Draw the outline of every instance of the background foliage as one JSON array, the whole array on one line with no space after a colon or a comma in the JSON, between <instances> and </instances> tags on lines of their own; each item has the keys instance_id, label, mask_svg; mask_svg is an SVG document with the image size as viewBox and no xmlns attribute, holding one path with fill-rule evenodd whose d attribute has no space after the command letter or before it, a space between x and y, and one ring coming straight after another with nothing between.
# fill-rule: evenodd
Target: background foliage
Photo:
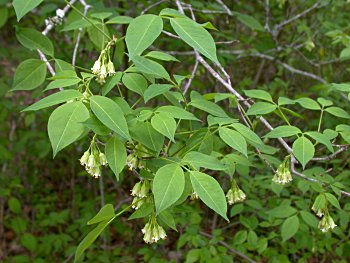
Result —
<instances>
[{"instance_id":1,"label":"background foliage","mask_svg":"<svg viewBox=\"0 0 350 263\"><path fill-rule=\"evenodd\" d=\"M349 229L349 177L347 148L350 138L348 95L348 60L350 56L349 28L349 2L340 0L328 1L188 1L184 2L166 1L73 1L75 8L68 8L62 20L60 10L67 5L62 1L0 1L1 51L0 106L1 130L0 141L0 259L6 262L72 262L80 240L94 229L90 224L108 221L119 211L123 211L85 252L85 262L246 262L347 262L350 256ZM172 174L181 174L192 182L183 182L175 176L177 186L191 185L204 203L194 197L190 186L181 203L177 189L170 193L166 204L159 202L168 181L159 175L153 186L156 210L167 212L157 220L166 229L167 239L154 244L144 244L141 231L148 219L147 210L135 215L128 207L133 201L130 191L141 178L151 179L158 174ZM212 205L200 191L201 174L187 171L199 169L219 182L226 194L231 187L231 175L246 195L246 200L228 207L227 215L219 195L214 198L220 206ZM85 101L68 103L50 127L51 108L35 111L35 107L24 109L40 99L56 92L63 86L70 87L61 102L83 97L79 82L90 78L90 92L101 97L84 94ZM89 147L94 134L85 131L85 126L97 133L96 143L106 153L110 169L103 168L102 176L95 180L77 161ZM109 40L107 36L118 38L112 60L117 72L102 85L95 81L90 70ZM109 104L109 112L132 112L127 125L131 135L104 119L98 105L107 105L106 96L120 103ZM76 106L79 120L91 122L72 124L73 133L62 141L55 141L55 134L60 133L61 121L70 109ZM163 33L152 40L152 32L142 41L139 32L149 20L132 23L142 14L155 14L153 32L159 31L159 20L164 22ZM138 144L134 148L128 145L128 166L135 160L129 155L140 150L142 154L135 169L123 169L127 158L119 150L129 135ZM194 42L180 29L192 24L187 20L175 19L182 7L187 16L194 18L200 25L191 35L198 35L200 43ZM337 226L324 234L320 229L317 213L330 215ZM45 63L39 60L37 48L47 56L58 77L52 79ZM277 175L292 173L293 181L282 186L272 180L277 169ZM178 165L162 162L155 152L175 154ZM152 145L141 132L157 126L158 136ZM189 111L178 113L156 107L179 104ZM81 103L85 103L104 125L89 120L89 113ZM277 129L270 131L260 119L261 114ZM94 217L102 206L108 211L104 218ZM281 137L293 150L292 158L284 145L277 140ZM204 28L213 36L217 51L211 46L211 38L203 32ZM198 59L192 47L196 48L204 57L205 61ZM215 182L210 181L211 193L218 193ZM46 39L39 33L52 25ZM128 105L115 98L121 92ZM120 123L123 114L114 114L113 119ZM125 159L124 165L113 164L113 160ZM109 138L110 129L119 135ZM231 91L245 96L244 101ZM85 11L89 20L81 19ZM128 68L134 62L137 70ZM179 84L180 75L187 77ZM217 75L209 70L205 60ZM71 64L77 65L73 74ZM246 121L252 130L245 128ZM157 16L162 10L164 17Z\"/></svg>"}]
</instances>

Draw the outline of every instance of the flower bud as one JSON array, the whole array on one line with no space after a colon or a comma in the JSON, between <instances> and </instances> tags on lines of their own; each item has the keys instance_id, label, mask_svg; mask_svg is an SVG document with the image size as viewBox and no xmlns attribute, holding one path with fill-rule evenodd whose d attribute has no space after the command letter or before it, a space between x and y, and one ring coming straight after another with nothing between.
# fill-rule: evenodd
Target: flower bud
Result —
<instances>
[{"instance_id":1,"label":"flower bud","mask_svg":"<svg viewBox=\"0 0 350 263\"><path fill-rule=\"evenodd\" d=\"M96 60L92 68L91 69L93 74L97 75L98 74L99 74L101 66L100 58L97 60Z\"/></svg>"},{"instance_id":2,"label":"flower bud","mask_svg":"<svg viewBox=\"0 0 350 263\"><path fill-rule=\"evenodd\" d=\"M276 172L272 180L274 182L283 185L292 181L292 177L289 168L289 156L287 156L283 162L280 165L276 171Z\"/></svg>"},{"instance_id":3,"label":"flower bud","mask_svg":"<svg viewBox=\"0 0 350 263\"><path fill-rule=\"evenodd\" d=\"M109 61L107 65L107 69L108 75L112 75L115 74L115 70L114 65L112 61Z\"/></svg>"},{"instance_id":4,"label":"flower bud","mask_svg":"<svg viewBox=\"0 0 350 263\"><path fill-rule=\"evenodd\" d=\"M133 154L129 154L127 157L127 166L128 166L130 171L131 171L135 168L137 167L138 161L137 157Z\"/></svg>"},{"instance_id":5,"label":"flower bud","mask_svg":"<svg viewBox=\"0 0 350 263\"><path fill-rule=\"evenodd\" d=\"M100 164L104 166L108 164L107 163L106 157L104 153L100 152L99 155L99 160Z\"/></svg>"},{"instance_id":6,"label":"flower bud","mask_svg":"<svg viewBox=\"0 0 350 263\"><path fill-rule=\"evenodd\" d=\"M147 196L149 192L150 187L149 186L149 182L146 180L145 180L141 187L140 191L138 196L141 198L147 197Z\"/></svg>"},{"instance_id":7,"label":"flower bud","mask_svg":"<svg viewBox=\"0 0 350 263\"><path fill-rule=\"evenodd\" d=\"M194 190L190 196L190 200L195 200L199 198L198 194L197 194Z\"/></svg>"},{"instance_id":8,"label":"flower bud","mask_svg":"<svg viewBox=\"0 0 350 263\"><path fill-rule=\"evenodd\" d=\"M88 168L92 168L96 166L96 162L95 157L93 154L91 154L88 159L88 161L86 165Z\"/></svg>"},{"instance_id":9,"label":"flower bud","mask_svg":"<svg viewBox=\"0 0 350 263\"><path fill-rule=\"evenodd\" d=\"M139 196L142 184L142 182L140 181L136 183L131 191L131 195L134 196Z\"/></svg>"},{"instance_id":10,"label":"flower bud","mask_svg":"<svg viewBox=\"0 0 350 263\"><path fill-rule=\"evenodd\" d=\"M85 151L83 155L80 159L80 164L83 165L83 166L87 164L90 154L89 150L87 151Z\"/></svg>"},{"instance_id":11,"label":"flower bud","mask_svg":"<svg viewBox=\"0 0 350 263\"><path fill-rule=\"evenodd\" d=\"M326 213L321 220L318 225L318 228L323 232L328 232L330 228L331 229L335 228L337 226L334 222L331 216L327 213Z\"/></svg>"}]
</instances>

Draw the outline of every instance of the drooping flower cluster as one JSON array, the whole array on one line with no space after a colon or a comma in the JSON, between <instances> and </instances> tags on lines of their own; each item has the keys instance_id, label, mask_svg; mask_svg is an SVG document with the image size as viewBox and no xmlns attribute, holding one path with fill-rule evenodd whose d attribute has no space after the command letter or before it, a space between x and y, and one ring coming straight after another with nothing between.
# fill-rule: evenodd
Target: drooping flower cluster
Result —
<instances>
[{"instance_id":1,"label":"drooping flower cluster","mask_svg":"<svg viewBox=\"0 0 350 263\"><path fill-rule=\"evenodd\" d=\"M233 179L232 181L232 185L230 189L229 190L226 195L227 201L229 205L233 205L235 203L244 201L246 199L246 195L245 194L238 186L235 180Z\"/></svg>"},{"instance_id":2,"label":"drooping flower cluster","mask_svg":"<svg viewBox=\"0 0 350 263\"><path fill-rule=\"evenodd\" d=\"M96 144L95 140L93 139L88 150L84 152L83 156L80 159L80 161L81 165L85 166L86 171L91 175L96 178L98 178L101 174L101 166L105 166L108 164L106 158L105 154L101 152Z\"/></svg>"},{"instance_id":3,"label":"drooping flower cluster","mask_svg":"<svg viewBox=\"0 0 350 263\"><path fill-rule=\"evenodd\" d=\"M272 180L273 182L284 185L292 181L293 179L290 170L290 159L289 161L290 156L288 155L280 165L276 171L276 172Z\"/></svg>"},{"instance_id":4,"label":"drooping flower cluster","mask_svg":"<svg viewBox=\"0 0 350 263\"><path fill-rule=\"evenodd\" d=\"M152 156L144 146L141 145L143 144L137 144L134 149L134 152L130 153L127 157L127 166L128 166L130 171L137 168L142 169L146 168L145 167L145 160L144 162L143 158L151 157Z\"/></svg>"},{"instance_id":5,"label":"drooping flower cluster","mask_svg":"<svg viewBox=\"0 0 350 263\"><path fill-rule=\"evenodd\" d=\"M150 188L150 184L148 180L143 181L145 182L140 181L136 183L131 191L131 195L135 197L134 198L132 202L132 208L136 210L140 208L146 201L147 196L148 198Z\"/></svg>"},{"instance_id":6,"label":"drooping flower cluster","mask_svg":"<svg viewBox=\"0 0 350 263\"><path fill-rule=\"evenodd\" d=\"M321 218L320 223L319 221L318 228L323 232L327 232L331 229L335 228L337 225L335 224L333 219L330 215L328 211L326 197L325 199L324 195L319 195L316 199L311 209L315 212L317 216Z\"/></svg>"},{"instance_id":7,"label":"drooping flower cluster","mask_svg":"<svg viewBox=\"0 0 350 263\"><path fill-rule=\"evenodd\" d=\"M116 40L117 39L112 39L101 52L100 55L96 61L91 69L93 74L97 75L97 81L101 84L105 82L106 77L115 74L115 68L113 63L111 54L113 53L112 48L113 50Z\"/></svg>"},{"instance_id":8,"label":"drooping flower cluster","mask_svg":"<svg viewBox=\"0 0 350 263\"><path fill-rule=\"evenodd\" d=\"M334 222L334 221L328 212L328 210L324 215L322 219L320 221L318 225L318 228L323 232L327 232L331 229L335 228L337 226Z\"/></svg>"},{"instance_id":9,"label":"drooping flower cluster","mask_svg":"<svg viewBox=\"0 0 350 263\"><path fill-rule=\"evenodd\" d=\"M165 231L162 226L159 225L154 215L152 214L148 222L141 231L144 235L143 241L144 240L147 244L155 243L159 240L161 239L165 240L167 236Z\"/></svg>"},{"instance_id":10,"label":"drooping flower cluster","mask_svg":"<svg viewBox=\"0 0 350 263\"><path fill-rule=\"evenodd\" d=\"M190 196L190 200L194 200L199 199L199 197L197 193L198 192L193 191Z\"/></svg>"}]
</instances>

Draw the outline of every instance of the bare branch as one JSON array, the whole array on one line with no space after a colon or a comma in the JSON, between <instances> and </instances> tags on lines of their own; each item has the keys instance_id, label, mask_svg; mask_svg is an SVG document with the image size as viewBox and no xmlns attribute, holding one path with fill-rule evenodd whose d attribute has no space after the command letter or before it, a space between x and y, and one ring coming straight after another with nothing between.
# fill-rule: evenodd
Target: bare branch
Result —
<instances>
[{"instance_id":1,"label":"bare branch","mask_svg":"<svg viewBox=\"0 0 350 263\"><path fill-rule=\"evenodd\" d=\"M75 66L76 61L76 57L80 42L82 30L82 28L79 28L79 32L78 33L76 42L73 53L72 60L72 65ZM86 4L85 0L80 0L80 2L83 6L84 7L84 11L83 12L84 16L86 16L88 10L91 6L87 4Z\"/></svg>"},{"instance_id":2,"label":"bare branch","mask_svg":"<svg viewBox=\"0 0 350 263\"><path fill-rule=\"evenodd\" d=\"M222 0L216 0L216 2L220 4L225 10L229 16L232 16L233 15L231 11L225 4Z\"/></svg>"},{"instance_id":3,"label":"bare branch","mask_svg":"<svg viewBox=\"0 0 350 263\"><path fill-rule=\"evenodd\" d=\"M141 15L143 15L148 11L154 7L158 5L159 5L164 2L168 2L170 0L161 0L157 2L150 5L141 12Z\"/></svg>"}]
</instances>

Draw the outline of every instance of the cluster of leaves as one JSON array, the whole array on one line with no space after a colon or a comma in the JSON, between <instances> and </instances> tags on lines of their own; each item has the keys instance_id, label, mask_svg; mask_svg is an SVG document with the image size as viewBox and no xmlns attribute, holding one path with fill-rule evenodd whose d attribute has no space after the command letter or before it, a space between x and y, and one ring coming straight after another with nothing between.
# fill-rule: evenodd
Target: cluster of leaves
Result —
<instances>
[{"instance_id":1,"label":"cluster of leaves","mask_svg":"<svg viewBox=\"0 0 350 263\"><path fill-rule=\"evenodd\" d=\"M38 97L38 87L42 87L47 77L47 63L54 63L54 75L48 78L50 82L44 87L45 97L21 110L27 114L58 105L48 117L47 128L54 156L70 145L77 146L72 152L73 159L77 161L77 150L82 154L81 161L89 173L101 179L91 183L104 185L101 175L134 196L119 212L114 210L113 194L109 198L112 204L104 205L90 221L83 217L74 224L94 225L74 250L76 261L81 260L83 254L109 225L122 222L121 217L133 208L138 209L130 215L129 220L141 221L165 228L170 242L176 239L172 233L182 229L177 244L177 250L187 247L186 262L232 262L232 251L278 262L288 262L288 253L294 254L302 262L312 257L316 251L320 257L347 257L348 241L349 206L340 204L339 200L349 187L348 171L336 167L343 161L340 156L350 142L349 112L337 101L350 92L349 84L322 84L311 98L301 93L288 97L288 92L276 95L279 86L293 87L299 80L289 83L280 72L264 86L256 88L261 72L255 78L255 83L250 79L242 78L239 91L245 94L247 104L233 94L207 87L206 79L198 80L206 66L192 76L185 62L169 54L172 50L167 43L188 50L196 50L196 64L200 55L218 70L238 58L226 55L218 56L216 44L209 30L218 37L226 36L224 28L220 34L208 20L212 15L200 17L206 23L199 23L167 5L152 14L126 16L115 13L114 6L107 8L96 3L86 16L75 6L62 26L56 25L72 35L78 32L96 59L81 53L79 66L72 65L67 58L63 58L51 39L33 28L16 27L16 38L22 46L32 51L30 58L20 62L15 72L11 91L31 91ZM241 25L238 30L252 32L253 37L242 36L239 40L252 48L244 52L242 56L259 55L271 47L277 49L281 47L274 33L270 35L258 20L260 14L255 18L247 14L243 7L244 12L231 14ZM29 6L15 0L13 5L18 21L43 1L28 1ZM21 237L21 244L32 252L36 250L37 238L32 234L25 233ZM210 234L202 231L204 214L213 215L212 210L225 220L214 217ZM27 222L17 216L15 221L7 226L19 234L25 232ZM17 198L7 198L10 213L19 214L22 206ZM303 29L307 32L305 56L312 55L311 34L301 22L297 31ZM153 249L145 247L139 251L146 261L158 260ZM273 4L272 13L277 16L287 3ZM339 34L327 31L335 46L339 42ZM47 62L35 57L37 49L49 58ZM61 218L57 225L68 219L65 211L61 216L53 213L52 217ZM276 126L268 131L263 125L267 119ZM192 1L193 8L203 9L206 5ZM346 48L340 53L340 59L346 59ZM65 245L72 240L65 235L62 240ZM5 195L10 197L12 189L11 183ZM282 57L293 51L282 49ZM188 93L183 88L187 83L191 84ZM157 233L152 233L154 242L159 240ZM265 43L254 43L261 36ZM132 231L141 232L141 227L129 231L132 237ZM279 71L287 67L281 61ZM85 179L90 175L80 170ZM92 206L90 202L78 207ZM234 205L229 211L227 202ZM146 240L147 230L143 228ZM297 242L284 242L292 239ZM208 5L215 10L217 6Z\"/></svg>"}]
</instances>

